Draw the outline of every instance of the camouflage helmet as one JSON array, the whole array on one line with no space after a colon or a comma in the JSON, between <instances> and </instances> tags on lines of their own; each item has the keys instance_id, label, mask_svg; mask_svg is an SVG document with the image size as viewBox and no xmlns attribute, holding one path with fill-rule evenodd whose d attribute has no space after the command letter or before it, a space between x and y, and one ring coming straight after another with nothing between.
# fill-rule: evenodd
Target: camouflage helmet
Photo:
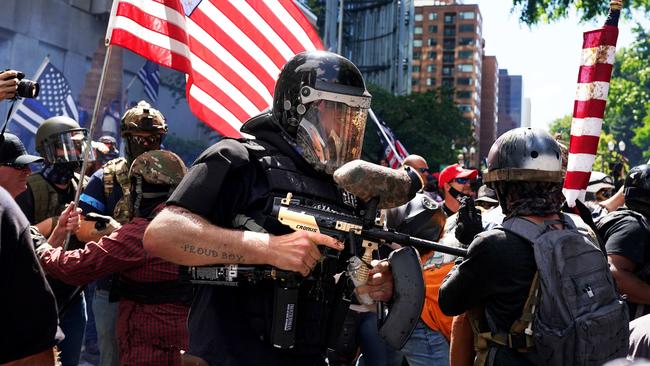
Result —
<instances>
[{"instance_id":1,"label":"camouflage helmet","mask_svg":"<svg viewBox=\"0 0 650 366\"><path fill-rule=\"evenodd\" d=\"M147 183L155 185L164 185L174 187L178 185L188 170L181 158L177 155L169 151L157 150L152 150L144 153L136 158L132 164L130 169L129 176L131 180L141 177Z\"/></svg>"},{"instance_id":2,"label":"camouflage helmet","mask_svg":"<svg viewBox=\"0 0 650 366\"><path fill-rule=\"evenodd\" d=\"M121 121L121 133L122 137L126 137L134 132L148 132L158 134L166 134L168 129L165 119L161 112L154 108L148 103L145 101L140 101L136 106L126 111Z\"/></svg>"}]
</instances>

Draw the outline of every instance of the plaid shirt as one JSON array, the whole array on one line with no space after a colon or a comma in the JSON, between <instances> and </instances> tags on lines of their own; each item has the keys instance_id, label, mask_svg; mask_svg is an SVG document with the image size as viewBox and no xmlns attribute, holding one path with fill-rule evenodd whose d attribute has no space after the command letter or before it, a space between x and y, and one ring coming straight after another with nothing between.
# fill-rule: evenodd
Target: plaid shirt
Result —
<instances>
[{"instance_id":1,"label":"plaid shirt","mask_svg":"<svg viewBox=\"0 0 650 366\"><path fill-rule=\"evenodd\" d=\"M110 274L117 273L131 280L143 283L174 280L178 278L179 266L150 255L143 248L142 239L149 221L143 218L135 218L108 236L104 236L99 242L90 242L82 249L63 252L62 248L47 248L39 251L40 259L44 270L53 277L73 285L83 285ZM188 346L188 333L186 323L189 307L180 304L141 304L122 298L119 305L117 330L121 365L180 365L180 349L186 350Z\"/></svg>"}]
</instances>

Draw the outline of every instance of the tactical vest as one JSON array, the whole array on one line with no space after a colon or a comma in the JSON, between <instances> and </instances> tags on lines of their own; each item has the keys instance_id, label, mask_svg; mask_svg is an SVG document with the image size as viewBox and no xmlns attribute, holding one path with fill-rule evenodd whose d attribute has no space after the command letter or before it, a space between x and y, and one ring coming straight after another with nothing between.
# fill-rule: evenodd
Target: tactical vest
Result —
<instances>
[{"instance_id":1,"label":"tactical vest","mask_svg":"<svg viewBox=\"0 0 650 366\"><path fill-rule=\"evenodd\" d=\"M333 210L349 214L353 213L352 205L356 205L356 197L343 193L331 182L308 176L301 172L292 160L268 143L258 140L239 140L249 153L251 162L257 165L264 174L268 188L265 194L252 198L243 213L233 219L233 228L240 228L255 231L263 231L278 235L292 232L289 228L283 225L270 214L274 197L285 197L288 192L310 205L324 205ZM333 276L345 268L346 256L343 252L339 259L327 258L318 265L310 276L301 281L298 302L295 351L309 353L324 352L331 333L339 334L339 330L332 330L331 323L337 302L336 287ZM270 320L273 315L263 301L273 301L272 284L260 283L249 290L248 301L244 301L243 308L251 325L261 339L270 340Z\"/></svg>"},{"instance_id":2,"label":"tactical vest","mask_svg":"<svg viewBox=\"0 0 650 366\"><path fill-rule=\"evenodd\" d=\"M117 158L106 163L103 167L104 191L105 200L108 201L108 198L113 191L116 183L121 187L123 194L116 204L112 214L113 218L121 224L128 222L132 216L130 210L130 191L129 166L127 160L124 158Z\"/></svg>"}]
</instances>

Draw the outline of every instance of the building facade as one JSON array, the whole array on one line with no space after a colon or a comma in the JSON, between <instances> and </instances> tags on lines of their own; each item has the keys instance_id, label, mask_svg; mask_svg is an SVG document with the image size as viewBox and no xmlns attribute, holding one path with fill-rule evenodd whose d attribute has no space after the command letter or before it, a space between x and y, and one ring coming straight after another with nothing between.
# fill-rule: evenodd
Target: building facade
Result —
<instances>
[{"instance_id":1,"label":"building facade","mask_svg":"<svg viewBox=\"0 0 650 366\"><path fill-rule=\"evenodd\" d=\"M413 0L383 1L343 1L344 7L342 15L339 8L340 0L325 0L325 18L324 27L322 31L325 47L332 52L337 52L354 62L363 74L367 83L377 85L395 94L408 94L411 90L411 65L410 60L413 29Z\"/></svg>"},{"instance_id":2,"label":"building facade","mask_svg":"<svg viewBox=\"0 0 650 366\"><path fill-rule=\"evenodd\" d=\"M509 75L507 69L499 69L498 111L498 124L497 137L510 130L522 126L522 75Z\"/></svg>"},{"instance_id":3,"label":"building facade","mask_svg":"<svg viewBox=\"0 0 650 366\"><path fill-rule=\"evenodd\" d=\"M474 141L478 141L480 134L482 82L482 68L484 40L482 36L482 19L478 4L460 4L453 1L431 1L421 0L416 2L415 10L412 61L412 92L424 92L440 87L454 88L455 92L455 100L464 116L471 121Z\"/></svg>"},{"instance_id":4,"label":"building facade","mask_svg":"<svg viewBox=\"0 0 650 366\"><path fill-rule=\"evenodd\" d=\"M482 73L481 106L480 132L478 153L481 161L487 157L489 150L497 136L498 114L498 92L499 88L498 65L496 56L483 56Z\"/></svg>"}]
</instances>

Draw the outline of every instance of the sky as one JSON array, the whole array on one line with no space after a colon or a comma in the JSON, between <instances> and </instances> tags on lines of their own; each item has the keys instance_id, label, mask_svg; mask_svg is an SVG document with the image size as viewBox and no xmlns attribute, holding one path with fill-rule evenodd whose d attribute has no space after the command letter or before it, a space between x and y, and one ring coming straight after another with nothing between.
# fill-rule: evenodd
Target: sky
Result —
<instances>
[{"instance_id":1,"label":"sky","mask_svg":"<svg viewBox=\"0 0 650 366\"><path fill-rule=\"evenodd\" d=\"M578 17L574 13L565 19L548 24L542 24L529 27L519 23L517 14L510 12L513 0L467 0L465 4L477 3L483 18L483 37L485 41L485 55L496 55L499 69L507 69L509 75L523 75L523 95L531 99L531 127L546 128L555 119L572 113L583 32L598 28L604 24L605 18L587 23L579 23ZM631 44L634 40L632 29L638 20L646 27L650 26L650 21L646 20L639 14L633 14L634 20L622 18L619 22L619 34L617 49Z\"/></svg>"}]
</instances>

